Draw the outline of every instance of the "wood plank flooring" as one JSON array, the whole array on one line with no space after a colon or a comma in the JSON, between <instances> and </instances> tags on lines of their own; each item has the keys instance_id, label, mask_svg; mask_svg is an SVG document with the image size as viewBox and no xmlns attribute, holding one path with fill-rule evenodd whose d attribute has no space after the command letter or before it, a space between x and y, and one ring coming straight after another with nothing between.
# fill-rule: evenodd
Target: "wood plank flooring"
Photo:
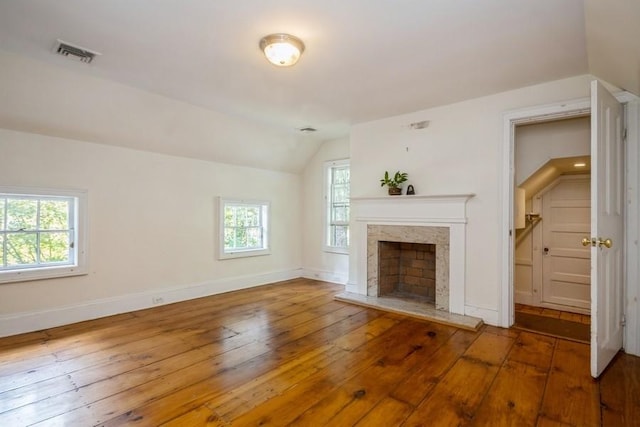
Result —
<instances>
[{"instance_id":1,"label":"wood plank flooring","mask_svg":"<svg viewBox=\"0 0 640 427\"><path fill-rule=\"evenodd\" d=\"M640 426L640 358L621 354L597 382L589 377L589 346L523 331L484 326L478 333L332 300L344 287L304 279L299 279L6 338L0 339L0 426L201 426L250 426L254 425L331 426Z\"/></svg>"},{"instance_id":2,"label":"wood plank flooring","mask_svg":"<svg viewBox=\"0 0 640 427\"><path fill-rule=\"evenodd\" d=\"M590 315L586 314L581 314L540 307L526 305L515 303L515 313L526 313L539 315L541 316L559 319L590 325Z\"/></svg>"},{"instance_id":3,"label":"wood plank flooring","mask_svg":"<svg viewBox=\"0 0 640 427\"><path fill-rule=\"evenodd\" d=\"M559 311L540 307L536 307L519 304L515 304L515 321L514 328L536 333L547 335L558 338L562 338L589 344L591 340L590 321L590 316L586 315Z\"/></svg>"}]
</instances>

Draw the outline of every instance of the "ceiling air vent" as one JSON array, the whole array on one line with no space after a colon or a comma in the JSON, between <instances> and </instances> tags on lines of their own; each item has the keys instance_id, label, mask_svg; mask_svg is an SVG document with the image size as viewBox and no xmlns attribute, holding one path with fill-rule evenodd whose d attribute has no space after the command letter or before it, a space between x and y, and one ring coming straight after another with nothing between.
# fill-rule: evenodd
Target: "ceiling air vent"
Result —
<instances>
[{"instance_id":1,"label":"ceiling air vent","mask_svg":"<svg viewBox=\"0 0 640 427\"><path fill-rule=\"evenodd\" d=\"M315 132L318 130L312 127L308 126L307 127L303 127L298 129L301 133L310 133Z\"/></svg>"},{"instance_id":2,"label":"ceiling air vent","mask_svg":"<svg viewBox=\"0 0 640 427\"><path fill-rule=\"evenodd\" d=\"M86 63L91 63L95 57L101 55L100 53L81 47L77 46L71 44L58 39L54 47L54 52L65 57Z\"/></svg>"}]
</instances>

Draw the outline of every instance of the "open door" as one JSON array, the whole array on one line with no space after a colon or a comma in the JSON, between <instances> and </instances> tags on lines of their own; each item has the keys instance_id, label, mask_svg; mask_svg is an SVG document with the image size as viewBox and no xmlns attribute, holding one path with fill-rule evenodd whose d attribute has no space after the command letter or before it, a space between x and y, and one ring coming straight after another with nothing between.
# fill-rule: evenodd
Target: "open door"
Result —
<instances>
[{"instance_id":1,"label":"open door","mask_svg":"<svg viewBox=\"0 0 640 427\"><path fill-rule=\"evenodd\" d=\"M623 112L621 104L597 81L592 81L591 86L591 146L592 164L591 187L591 237L583 239L583 244L591 246L591 375L595 378L600 375L622 346L623 328L623 246L624 172L622 130Z\"/></svg>"}]
</instances>

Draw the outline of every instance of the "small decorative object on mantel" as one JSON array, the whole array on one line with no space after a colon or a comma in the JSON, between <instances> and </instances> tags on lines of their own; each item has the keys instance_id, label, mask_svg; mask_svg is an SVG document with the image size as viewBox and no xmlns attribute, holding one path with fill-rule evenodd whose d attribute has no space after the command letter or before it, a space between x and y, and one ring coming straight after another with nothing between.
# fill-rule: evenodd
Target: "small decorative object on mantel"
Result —
<instances>
[{"instance_id":1,"label":"small decorative object on mantel","mask_svg":"<svg viewBox=\"0 0 640 427\"><path fill-rule=\"evenodd\" d=\"M406 193L406 195L415 195L415 190L413 186L414 185L408 185Z\"/></svg>"},{"instance_id":2,"label":"small decorative object on mantel","mask_svg":"<svg viewBox=\"0 0 640 427\"><path fill-rule=\"evenodd\" d=\"M380 181L382 186L387 185L388 187L388 195L402 195L402 189L401 184L408 180L408 174L397 171L392 179L386 170L384 176Z\"/></svg>"}]
</instances>

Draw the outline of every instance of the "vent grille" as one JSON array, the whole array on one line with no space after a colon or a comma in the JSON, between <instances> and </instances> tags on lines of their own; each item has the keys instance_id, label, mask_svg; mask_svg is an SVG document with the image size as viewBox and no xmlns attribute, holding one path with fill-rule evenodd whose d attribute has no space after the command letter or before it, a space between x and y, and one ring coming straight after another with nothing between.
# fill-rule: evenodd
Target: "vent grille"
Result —
<instances>
[{"instance_id":1,"label":"vent grille","mask_svg":"<svg viewBox=\"0 0 640 427\"><path fill-rule=\"evenodd\" d=\"M54 48L54 52L62 56L82 62L87 63L91 63L95 57L101 55L100 53L65 42L61 40L57 40L56 44Z\"/></svg>"}]
</instances>

